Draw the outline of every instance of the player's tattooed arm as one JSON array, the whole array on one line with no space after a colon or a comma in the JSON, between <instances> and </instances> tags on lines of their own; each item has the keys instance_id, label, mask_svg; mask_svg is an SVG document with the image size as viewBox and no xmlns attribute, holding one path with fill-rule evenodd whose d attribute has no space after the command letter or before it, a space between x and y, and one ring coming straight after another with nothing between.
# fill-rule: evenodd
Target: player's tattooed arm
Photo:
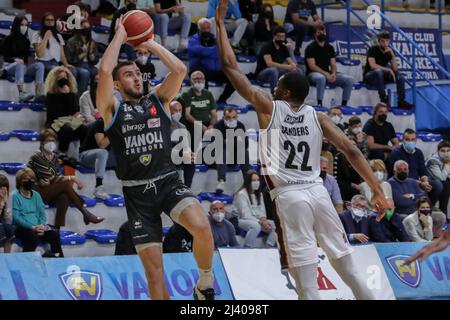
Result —
<instances>
[{"instance_id":1,"label":"player's tattooed arm","mask_svg":"<svg viewBox=\"0 0 450 320\"><path fill-rule=\"evenodd\" d=\"M127 41L127 34L122 23L122 16L116 21L115 36L105 51L99 70L99 77L96 95L96 106L103 119L106 127L111 122L114 111L114 106L116 102L116 98L114 96L114 84L112 75L114 68L117 64L121 46Z\"/></svg>"},{"instance_id":2,"label":"player's tattooed arm","mask_svg":"<svg viewBox=\"0 0 450 320\"><path fill-rule=\"evenodd\" d=\"M261 129L265 129L270 121L270 118L272 114L272 99L265 92L251 84L251 83L238 67L235 55L230 45L224 23L224 18L227 10L228 0L221 0L216 11L217 39L217 43L219 54L224 72L234 87L242 97L251 103L255 108L258 114Z\"/></svg>"},{"instance_id":3,"label":"player's tattooed arm","mask_svg":"<svg viewBox=\"0 0 450 320\"><path fill-rule=\"evenodd\" d=\"M377 220L381 219L388 207L388 205L381 187L373 173L371 168L360 150L353 144L351 142L341 129L338 128L330 119L327 115L321 112L317 112L317 116L325 138L341 151L346 157L349 162L362 178L366 181L373 192L374 195L371 202L374 209L378 211L379 214Z\"/></svg>"}]
</instances>

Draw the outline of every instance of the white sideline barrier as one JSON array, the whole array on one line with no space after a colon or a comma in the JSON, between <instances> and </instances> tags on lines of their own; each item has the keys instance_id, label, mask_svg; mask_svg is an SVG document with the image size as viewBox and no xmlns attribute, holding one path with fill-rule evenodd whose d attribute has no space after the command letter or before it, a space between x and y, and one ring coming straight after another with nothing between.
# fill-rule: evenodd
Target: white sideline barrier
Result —
<instances>
[{"instance_id":1,"label":"white sideline barrier","mask_svg":"<svg viewBox=\"0 0 450 320\"><path fill-rule=\"evenodd\" d=\"M297 294L294 288L295 282L291 276L281 272L278 250L274 249L218 249L236 300L297 300ZM355 246L354 257L358 268L366 280L366 284L371 288L377 300L395 300L395 296L374 245ZM324 252L319 247L318 256L319 263L318 282L321 298L327 300L346 300L355 299L352 293L331 266Z\"/></svg>"}]
</instances>

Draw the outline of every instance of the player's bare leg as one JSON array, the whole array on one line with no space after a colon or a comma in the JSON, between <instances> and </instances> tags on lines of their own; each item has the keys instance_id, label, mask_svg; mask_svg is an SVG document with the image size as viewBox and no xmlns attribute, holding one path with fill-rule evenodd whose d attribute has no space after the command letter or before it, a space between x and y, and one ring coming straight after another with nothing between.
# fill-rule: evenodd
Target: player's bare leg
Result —
<instances>
[{"instance_id":1,"label":"player's bare leg","mask_svg":"<svg viewBox=\"0 0 450 320\"><path fill-rule=\"evenodd\" d=\"M169 300L170 296L167 290L164 277L163 263L162 246L160 243L156 243L152 244L147 244L145 248L139 251L139 244L137 247L138 253L144 267L148 283L150 298L153 300Z\"/></svg>"},{"instance_id":2,"label":"player's bare leg","mask_svg":"<svg viewBox=\"0 0 450 320\"><path fill-rule=\"evenodd\" d=\"M182 211L178 222L193 236L193 254L199 270L199 279L197 283L196 289L203 291L204 290L208 290L213 288L213 281L214 281L212 269L212 263L214 251L214 244L210 226L208 219L202 208L199 204L191 204Z\"/></svg>"}]
</instances>

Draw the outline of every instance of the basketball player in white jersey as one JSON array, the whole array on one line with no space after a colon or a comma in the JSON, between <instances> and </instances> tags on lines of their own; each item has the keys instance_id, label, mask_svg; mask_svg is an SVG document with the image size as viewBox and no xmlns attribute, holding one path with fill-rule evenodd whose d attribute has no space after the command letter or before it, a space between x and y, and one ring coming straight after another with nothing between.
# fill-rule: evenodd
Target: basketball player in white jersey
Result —
<instances>
[{"instance_id":1,"label":"basketball player in white jersey","mask_svg":"<svg viewBox=\"0 0 450 320\"><path fill-rule=\"evenodd\" d=\"M255 106L260 127L260 149L265 176L276 211L275 218L282 268L288 270L295 280L299 299L320 299L317 282L317 269L318 265L317 244L325 251L332 265L342 279L352 290L356 299L374 299L374 295L368 287L362 273L357 267L342 224L320 177L320 155L323 136L343 152L353 167L365 180L373 191L372 206L378 210L377 221L382 218L387 208L386 199L368 163L357 147L353 146L343 132L323 113L318 113L304 102L309 90L308 82L305 76L295 72L288 73L280 78L274 93L274 101L264 92L253 86L239 69L233 52L228 40L224 20L227 8L227 0L221 0L216 15L219 55L221 59L223 70L241 96Z\"/></svg>"}]
</instances>

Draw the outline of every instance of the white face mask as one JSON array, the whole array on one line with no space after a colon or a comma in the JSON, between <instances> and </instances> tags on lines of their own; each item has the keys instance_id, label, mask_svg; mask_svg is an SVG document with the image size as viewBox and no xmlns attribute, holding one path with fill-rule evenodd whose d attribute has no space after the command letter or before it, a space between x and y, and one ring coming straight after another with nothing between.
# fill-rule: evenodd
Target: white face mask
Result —
<instances>
[{"instance_id":1,"label":"white face mask","mask_svg":"<svg viewBox=\"0 0 450 320\"><path fill-rule=\"evenodd\" d=\"M353 134L355 134L355 135L360 133L361 131L362 133L362 128L361 127L357 127L352 129Z\"/></svg>"},{"instance_id":2,"label":"white face mask","mask_svg":"<svg viewBox=\"0 0 450 320\"><path fill-rule=\"evenodd\" d=\"M235 119L231 120L224 120L225 124L228 128L236 128L237 126L237 120Z\"/></svg>"},{"instance_id":3,"label":"white face mask","mask_svg":"<svg viewBox=\"0 0 450 320\"><path fill-rule=\"evenodd\" d=\"M198 91L202 91L205 87L205 83L194 83L193 85L194 89Z\"/></svg>"},{"instance_id":4,"label":"white face mask","mask_svg":"<svg viewBox=\"0 0 450 320\"><path fill-rule=\"evenodd\" d=\"M225 213L223 212L216 212L218 213L213 213L212 217L213 217L214 220L218 222L222 222L223 221L225 217Z\"/></svg>"},{"instance_id":5,"label":"white face mask","mask_svg":"<svg viewBox=\"0 0 450 320\"><path fill-rule=\"evenodd\" d=\"M342 118L340 117L341 116L335 115L331 117L331 120L337 125L341 123L342 122Z\"/></svg>"},{"instance_id":6,"label":"white face mask","mask_svg":"<svg viewBox=\"0 0 450 320\"><path fill-rule=\"evenodd\" d=\"M24 35L26 34L28 30L28 26L21 26L20 29L21 34Z\"/></svg>"},{"instance_id":7,"label":"white face mask","mask_svg":"<svg viewBox=\"0 0 450 320\"><path fill-rule=\"evenodd\" d=\"M384 176L385 176L384 172L380 171L375 171L374 174L377 179L379 182L383 182L384 180Z\"/></svg>"},{"instance_id":8,"label":"white face mask","mask_svg":"<svg viewBox=\"0 0 450 320\"><path fill-rule=\"evenodd\" d=\"M140 64L142 65L146 65L149 57L148 55L144 55L137 57L136 61Z\"/></svg>"},{"instance_id":9,"label":"white face mask","mask_svg":"<svg viewBox=\"0 0 450 320\"><path fill-rule=\"evenodd\" d=\"M56 143L54 142L49 142L45 144L43 145L45 146L43 146L46 151L50 152L54 152L56 149Z\"/></svg>"},{"instance_id":10,"label":"white face mask","mask_svg":"<svg viewBox=\"0 0 450 320\"><path fill-rule=\"evenodd\" d=\"M251 185L253 190L255 191L259 189L260 185L260 181L252 181L252 184Z\"/></svg>"},{"instance_id":11,"label":"white face mask","mask_svg":"<svg viewBox=\"0 0 450 320\"><path fill-rule=\"evenodd\" d=\"M181 112L177 112L177 113L171 115L172 121L179 122L182 116L182 113Z\"/></svg>"},{"instance_id":12,"label":"white face mask","mask_svg":"<svg viewBox=\"0 0 450 320\"><path fill-rule=\"evenodd\" d=\"M357 217L361 218L365 216L366 216L366 211L362 209L358 208L353 208L351 209L353 214Z\"/></svg>"}]
</instances>

